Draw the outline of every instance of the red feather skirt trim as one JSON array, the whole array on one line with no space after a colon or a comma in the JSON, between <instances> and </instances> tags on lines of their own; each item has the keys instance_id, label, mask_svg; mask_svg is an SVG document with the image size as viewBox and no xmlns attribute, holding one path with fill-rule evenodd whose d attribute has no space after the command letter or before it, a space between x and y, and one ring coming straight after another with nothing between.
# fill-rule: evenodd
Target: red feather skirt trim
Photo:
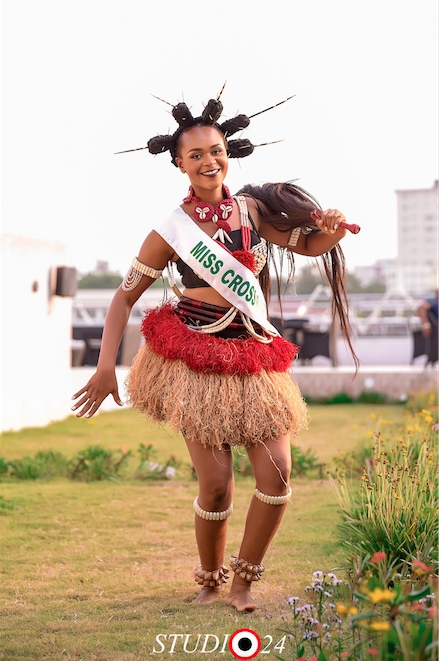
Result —
<instances>
[{"instance_id":1,"label":"red feather skirt trim","mask_svg":"<svg viewBox=\"0 0 439 661\"><path fill-rule=\"evenodd\" d=\"M261 370L268 372L287 372L300 348L280 337L275 337L270 344L261 343L251 336L245 339L224 339L192 330L175 314L173 304L165 304L159 308L149 311L142 323L142 333L151 350L166 359L181 360L192 370L197 372L242 375L260 374Z\"/></svg>"}]
</instances>

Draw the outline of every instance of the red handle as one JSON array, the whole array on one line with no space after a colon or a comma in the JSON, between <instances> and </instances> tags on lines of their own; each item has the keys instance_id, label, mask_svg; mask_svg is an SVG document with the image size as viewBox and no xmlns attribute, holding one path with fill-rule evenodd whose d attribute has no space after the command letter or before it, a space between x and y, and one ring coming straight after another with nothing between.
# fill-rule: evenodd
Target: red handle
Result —
<instances>
[{"instance_id":1,"label":"red handle","mask_svg":"<svg viewBox=\"0 0 439 661\"><path fill-rule=\"evenodd\" d=\"M342 221L339 225L354 234L358 234L360 232L361 228L359 225L346 223ZM316 209L310 213L310 215L313 220L317 220L321 219L322 212L320 210Z\"/></svg>"}]
</instances>

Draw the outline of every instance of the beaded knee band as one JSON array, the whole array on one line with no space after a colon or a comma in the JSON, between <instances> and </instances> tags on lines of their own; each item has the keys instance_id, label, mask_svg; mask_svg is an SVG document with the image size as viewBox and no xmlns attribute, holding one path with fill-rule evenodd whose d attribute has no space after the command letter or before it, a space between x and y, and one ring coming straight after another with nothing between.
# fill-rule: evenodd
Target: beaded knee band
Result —
<instances>
[{"instance_id":1,"label":"beaded knee band","mask_svg":"<svg viewBox=\"0 0 439 661\"><path fill-rule=\"evenodd\" d=\"M263 493L256 488L255 489L254 494L256 498L263 502L267 504L274 505L282 505L286 503L291 499L292 490L290 487L286 495L278 496L271 496Z\"/></svg>"},{"instance_id":2,"label":"beaded knee band","mask_svg":"<svg viewBox=\"0 0 439 661\"><path fill-rule=\"evenodd\" d=\"M261 575L265 568L263 564L253 564L246 561L245 559L236 557L237 556L231 556L231 560L230 564L233 571L242 578L249 582L258 581L261 579Z\"/></svg>"},{"instance_id":3,"label":"beaded knee band","mask_svg":"<svg viewBox=\"0 0 439 661\"><path fill-rule=\"evenodd\" d=\"M200 585L204 587L218 587L227 582L228 578L229 571L227 567L223 566L216 570L212 571L204 570L200 564L199 567L195 569L195 581Z\"/></svg>"},{"instance_id":4,"label":"beaded knee band","mask_svg":"<svg viewBox=\"0 0 439 661\"><path fill-rule=\"evenodd\" d=\"M227 519L232 513L233 509L233 502L226 510L219 512L215 511L209 512L201 508L198 502L198 497L196 497L193 503L193 507L196 514L201 518L205 520L215 520L213 521L223 520Z\"/></svg>"}]
</instances>

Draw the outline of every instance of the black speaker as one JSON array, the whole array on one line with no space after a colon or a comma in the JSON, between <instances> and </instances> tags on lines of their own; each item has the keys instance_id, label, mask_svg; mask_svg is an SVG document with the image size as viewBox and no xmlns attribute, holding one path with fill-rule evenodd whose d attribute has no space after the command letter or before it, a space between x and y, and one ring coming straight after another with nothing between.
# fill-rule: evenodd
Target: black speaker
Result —
<instances>
[{"instance_id":1,"label":"black speaker","mask_svg":"<svg viewBox=\"0 0 439 661\"><path fill-rule=\"evenodd\" d=\"M76 268L72 267L67 267L63 266L61 267L57 267L57 271L56 286L55 295L62 297L72 297L75 295L77 288L77 273Z\"/></svg>"}]
</instances>

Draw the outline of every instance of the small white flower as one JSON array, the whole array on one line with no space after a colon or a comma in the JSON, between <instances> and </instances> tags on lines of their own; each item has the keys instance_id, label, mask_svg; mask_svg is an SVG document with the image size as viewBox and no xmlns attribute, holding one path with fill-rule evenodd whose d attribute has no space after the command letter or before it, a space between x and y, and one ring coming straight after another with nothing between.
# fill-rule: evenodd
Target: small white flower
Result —
<instances>
[{"instance_id":1,"label":"small white flower","mask_svg":"<svg viewBox=\"0 0 439 661\"><path fill-rule=\"evenodd\" d=\"M323 572L319 570L314 572L313 571L313 576L320 577L324 576L323 575Z\"/></svg>"}]
</instances>

